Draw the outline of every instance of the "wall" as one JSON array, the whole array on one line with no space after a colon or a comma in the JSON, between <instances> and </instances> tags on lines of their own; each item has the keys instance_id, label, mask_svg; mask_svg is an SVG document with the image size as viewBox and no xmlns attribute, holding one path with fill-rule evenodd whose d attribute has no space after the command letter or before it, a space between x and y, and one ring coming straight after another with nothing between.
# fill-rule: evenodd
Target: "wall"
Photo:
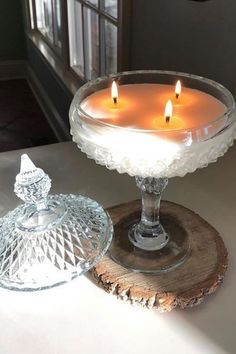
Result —
<instances>
[{"instance_id":1,"label":"wall","mask_svg":"<svg viewBox=\"0 0 236 354\"><path fill-rule=\"evenodd\" d=\"M23 24L21 1L19 0L1 0L0 3L0 61L17 60L26 58L26 53L24 33Z\"/></svg>"},{"instance_id":2,"label":"wall","mask_svg":"<svg viewBox=\"0 0 236 354\"><path fill-rule=\"evenodd\" d=\"M132 46L131 65L132 69L167 69L188 72L205 76L217 80L234 92L236 88L236 0L230 0L225 1L219 0L211 0L204 2L197 2L186 0L134 0L133 5L132 28Z\"/></svg>"}]
</instances>

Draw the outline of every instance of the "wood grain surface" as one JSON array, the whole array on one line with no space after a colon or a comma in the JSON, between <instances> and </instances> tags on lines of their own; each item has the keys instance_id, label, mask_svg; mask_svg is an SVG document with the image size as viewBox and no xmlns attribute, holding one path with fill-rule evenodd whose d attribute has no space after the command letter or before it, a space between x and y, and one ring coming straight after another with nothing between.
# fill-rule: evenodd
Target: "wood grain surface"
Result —
<instances>
[{"instance_id":1,"label":"wood grain surface","mask_svg":"<svg viewBox=\"0 0 236 354\"><path fill-rule=\"evenodd\" d=\"M161 217L173 218L188 233L191 250L190 254L184 263L174 270L156 275L152 275L141 273L136 273L129 270L116 263L109 257L109 253L103 257L101 261L93 268L92 272L96 281L105 291L133 304L138 304L148 308L155 308L162 312L165 311L170 311L176 307L185 308L198 305L210 294L214 293L223 280L228 263L227 251L223 241L217 231L202 218L191 210L177 204L167 201L162 201L161 208ZM116 224L122 223L122 219L127 220L127 217L132 217L141 211L141 204L138 200L108 208L108 211L114 223L114 232L116 232Z\"/></svg>"}]
</instances>

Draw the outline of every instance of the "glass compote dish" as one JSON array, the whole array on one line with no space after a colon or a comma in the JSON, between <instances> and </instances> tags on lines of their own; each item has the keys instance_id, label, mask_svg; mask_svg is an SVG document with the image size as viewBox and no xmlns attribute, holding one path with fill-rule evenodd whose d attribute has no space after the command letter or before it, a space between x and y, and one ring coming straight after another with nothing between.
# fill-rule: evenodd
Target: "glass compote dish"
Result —
<instances>
[{"instance_id":1,"label":"glass compote dish","mask_svg":"<svg viewBox=\"0 0 236 354\"><path fill-rule=\"evenodd\" d=\"M77 91L70 108L70 123L73 140L88 157L94 159L97 163L105 166L109 169L115 169L120 173L126 173L135 177L136 183L141 192L142 200L141 220L127 220L127 228L122 232L115 233L109 252L113 260L134 271L157 274L161 272L171 270L182 264L187 257L191 249L187 235L182 228L172 224L172 220L165 219L160 220L160 205L161 195L168 183L168 177L183 176L187 173L206 166L224 154L232 143L236 135L236 123L235 102L230 92L220 84L205 78L188 74L166 71L135 71L120 73L107 77L99 78L86 84ZM178 113L173 122L169 123L169 118L162 122L163 116L151 121L150 126L142 122L146 119L145 110L149 110L151 99L141 84L149 84L168 85L164 94L157 94L155 99L165 101L171 93L173 86L177 80L181 80L186 92L179 101L177 96L173 98L174 108ZM205 96L206 100L213 100L224 108L219 112L211 111L211 107L206 104L207 116L206 120L199 101L196 90ZM141 103L133 100L133 96L125 96L125 89L134 87L139 84L143 93L140 97ZM117 101L117 97L111 102L106 90L110 90L113 81L118 81L120 93ZM194 121L190 119L191 114L187 107L190 102L193 106L193 110L197 111L198 119ZM125 110L130 111L128 120L120 118L119 113ZM181 114L181 109L185 110L183 122ZM99 101L92 101L96 94Z\"/></svg>"}]
</instances>

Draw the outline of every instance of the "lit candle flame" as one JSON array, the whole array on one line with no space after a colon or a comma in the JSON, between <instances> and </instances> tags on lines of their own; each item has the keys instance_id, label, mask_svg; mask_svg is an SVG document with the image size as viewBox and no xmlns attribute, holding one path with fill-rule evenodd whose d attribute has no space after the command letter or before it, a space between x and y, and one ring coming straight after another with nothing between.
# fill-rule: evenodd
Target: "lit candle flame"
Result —
<instances>
[{"instance_id":1,"label":"lit candle flame","mask_svg":"<svg viewBox=\"0 0 236 354\"><path fill-rule=\"evenodd\" d=\"M118 95L118 89L117 85L115 81L112 82L111 93L112 99L115 105L117 103Z\"/></svg>"},{"instance_id":2,"label":"lit candle flame","mask_svg":"<svg viewBox=\"0 0 236 354\"><path fill-rule=\"evenodd\" d=\"M178 80L175 87L175 93L176 99L178 99L181 93L181 84L180 80Z\"/></svg>"},{"instance_id":3,"label":"lit candle flame","mask_svg":"<svg viewBox=\"0 0 236 354\"><path fill-rule=\"evenodd\" d=\"M165 111L164 116L165 114L166 123L169 123L173 113L173 106L171 100L168 100L165 107Z\"/></svg>"}]
</instances>

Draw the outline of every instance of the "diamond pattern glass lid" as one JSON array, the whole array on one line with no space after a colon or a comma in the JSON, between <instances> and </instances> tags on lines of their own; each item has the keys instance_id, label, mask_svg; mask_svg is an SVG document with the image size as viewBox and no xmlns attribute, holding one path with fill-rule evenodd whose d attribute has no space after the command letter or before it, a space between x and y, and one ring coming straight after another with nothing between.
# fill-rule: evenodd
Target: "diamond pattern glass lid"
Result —
<instances>
[{"instance_id":1,"label":"diamond pattern glass lid","mask_svg":"<svg viewBox=\"0 0 236 354\"><path fill-rule=\"evenodd\" d=\"M36 167L25 153L21 158L21 172L16 176L15 189L15 194L26 203L21 205L0 219L0 286L14 290L37 290L47 288L61 284L71 280L77 276L86 272L101 259L107 250L111 241L113 230L111 219L102 207L95 201L80 195L47 195L51 186L51 181L48 175L41 169Z\"/></svg>"}]
</instances>

